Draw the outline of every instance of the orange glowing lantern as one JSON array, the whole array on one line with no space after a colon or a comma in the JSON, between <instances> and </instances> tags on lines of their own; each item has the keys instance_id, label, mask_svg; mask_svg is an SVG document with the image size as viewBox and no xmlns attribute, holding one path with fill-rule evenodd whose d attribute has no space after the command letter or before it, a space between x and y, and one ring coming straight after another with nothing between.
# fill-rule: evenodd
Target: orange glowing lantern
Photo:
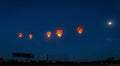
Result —
<instances>
[{"instance_id":1,"label":"orange glowing lantern","mask_svg":"<svg viewBox=\"0 0 120 66\"><path fill-rule=\"evenodd\" d=\"M33 37L33 35L31 34L29 34L29 39L32 39Z\"/></svg>"},{"instance_id":2,"label":"orange glowing lantern","mask_svg":"<svg viewBox=\"0 0 120 66\"><path fill-rule=\"evenodd\" d=\"M24 34L20 33L18 34L19 38L22 38L23 35Z\"/></svg>"},{"instance_id":3,"label":"orange glowing lantern","mask_svg":"<svg viewBox=\"0 0 120 66\"><path fill-rule=\"evenodd\" d=\"M48 38L50 38L52 33L50 32L48 32L46 33Z\"/></svg>"},{"instance_id":4,"label":"orange glowing lantern","mask_svg":"<svg viewBox=\"0 0 120 66\"><path fill-rule=\"evenodd\" d=\"M57 36L60 37L62 36L63 32L61 29L58 29L56 32Z\"/></svg>"},{"instance_id":5,"label":"orange glowing lantern","mask_svg":"<svg viewBox=\"0 0 120 66\"><path fill-rule=\"evenodd\" d=\"M83 26L78 26L77 28L77 32L80 34L82 34L83 30Z\"/></svg>"}]
</instances>

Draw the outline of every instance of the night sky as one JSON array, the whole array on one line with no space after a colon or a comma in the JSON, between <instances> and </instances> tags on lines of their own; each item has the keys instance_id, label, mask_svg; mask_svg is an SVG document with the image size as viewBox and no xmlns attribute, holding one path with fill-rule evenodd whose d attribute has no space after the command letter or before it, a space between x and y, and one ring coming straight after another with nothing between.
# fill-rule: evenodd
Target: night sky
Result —
<instances>
[{"instance_id":1,"label":"night sky","mask_svg":"<svg viewBox=\"0 0 120 66\"><path fill-rule=\"evenodd\" d=\"M118 0L42 0L0 0L0 56L5 58L8 59L12 59L12 53L15 52L31 53L35 54L35 60L39 59L38 58L38 54L39 54L41 59L46 59L46 55L59 56L65 56L69 57L68 61L85 61L102 60L108 58L114 55L116 59L120 59L120 25L120 1ZM78 34L76 30L78 25L82 25L84 28L84 30L82 34ZM63 33L62 37L58 38L56 35L56 30L58 29L62 29ZM49 38L47 38L46 34L47 30L52 32L52 36ZM23 33L23 37L20 39L18 36L19 31ZM33 34L33 38L30 40L28 37L29 32ZM109 20L110 22L111 20L112 24L113 25L108 25Z\"/></svg>"}]
</instances>

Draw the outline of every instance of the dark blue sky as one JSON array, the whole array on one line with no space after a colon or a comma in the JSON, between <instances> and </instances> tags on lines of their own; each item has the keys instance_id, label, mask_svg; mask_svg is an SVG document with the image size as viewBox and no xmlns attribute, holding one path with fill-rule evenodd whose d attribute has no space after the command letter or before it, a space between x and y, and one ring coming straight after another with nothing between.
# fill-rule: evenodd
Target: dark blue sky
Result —
<instances>
[{"instance_id":1,"label":"dark blue sky","mask_svg":"<svg viewBox=\"0 0 120 66\"><path fill-rule=\"evenodd\" d=\"M119 49L120 43L120 15L120 1L118 0L42 0L44 1L38 0L1 0L0 3L0 56L9 59L11 58L13 52L17 52L34 53L35 55L35 59L37 59L38 55L38 53L40 53L40 57L41 59L45 59L46 54L51 55L68 56L69 60L76 61L85 61L100 60L105 59L115 54L116 58L116 59L120 58L120 47ZM57 38L55 34L56 29L60 29L58 28L63 29L64 32L62 37L61 38ZM76 29L78 25L80 25L84 26L84 30L82 34L80 36L76 31ZM47 31L51 31L53 36L49 39L45 37L47 36L45 35ZM17 35L21 31L24 35L22 39L19 39ZM33 35L33 39L32 40L28 39L28 34L30 33L34 34ZM114 25L108 27L107 22L112 20L113 24Z\"/></svg>"}]
</instances>

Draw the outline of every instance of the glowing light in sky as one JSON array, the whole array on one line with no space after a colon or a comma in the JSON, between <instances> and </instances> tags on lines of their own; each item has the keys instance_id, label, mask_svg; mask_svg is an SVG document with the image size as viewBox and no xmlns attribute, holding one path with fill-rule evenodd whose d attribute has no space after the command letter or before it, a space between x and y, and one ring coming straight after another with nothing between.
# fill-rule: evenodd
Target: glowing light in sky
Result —
<instances>
[{"instance_id":1,"label":"glowing light in sky","mask_svg":"<svg viewBox=\"0 0 120 66\"><path fill-rule=\"evenodd\" d=\"M63 30L59 29L56 31L56 35L59 37L61 37L63 33Z\"/></svg>"},{"instance_id":2,"label":"glowing light in sky","mask_svg":"<svg viewBox=\"0 0 120 66\"><path fill-rule=\"evenodd\" d=\"M20 33L18 34L19 38L22 38L23 35L24 34Z\"/></svg>"},{"instance_id":3,"label":"glowing light in sky","mask_svg":"<svg viewBox=\"0 0 120 66\"><path fill-rule=\"evenodd\" d=\"M77 28L77 32L80 34L82 34L83 30L83 26L78 26Z\"/></svg>"},{"instance_id":4,"label":"glowing light in sky","mask_svg":"<svg viewBox=\"0 0 120 66\"><path fill-rule=\"evenodd\" d=\"M33 35L31 34L29 34L29 39L32 39Z\"/></svg>"},{"instance_id":5,"label":"glowing light in sky","mask_svg":"<svg viewBox=\"0 0 120 66\"><path fill-rule=\"evenodd\" d=\"M51 32L47 32L47 37L50 38L52 33Z\"/></svg>"},{"instance_id":6,"label":"glowing light in sky","mask_svg":"<svg viewBox=\"0 0 120 66\"><path fill-rule=\"evenodd\" d=\"M112 25L112 22L108 22L108 25Z\"/></svg>"}]
</instances>

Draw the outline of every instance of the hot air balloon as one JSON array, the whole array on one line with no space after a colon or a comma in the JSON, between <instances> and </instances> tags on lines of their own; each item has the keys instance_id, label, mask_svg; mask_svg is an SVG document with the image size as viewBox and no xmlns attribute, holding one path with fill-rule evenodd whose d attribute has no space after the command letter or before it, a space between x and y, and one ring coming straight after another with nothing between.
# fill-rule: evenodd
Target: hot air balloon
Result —
<instances>
[{"instance_id":1,"label":"hot air balloon","mask_svg":"<svg viewBox=\"0 0 120 66\"><path fill-rule=\"evenodd\" d=\"M78 26L77 28L77 32L80 34L82 34L83 30L83 26Z\"/></svg>"},{"instance_id":2,"label":"hot air balloon","mask_svg":"<svg viewBox=\"0 0 120 66\"><path fill-rule=\"evenodd\" d=\"M48 38L50 38L52 33L50 32L48 32L46 33Z\"/></svg>"},{"instance_id":3,"label":"hot air balloon","mask_svg":"<svg viewBox=\"0 0 120 66\"><path fill-rule=\"evenodd\" d=\"M64 32L60 29L59 28L56 32L56 35L59 37L61 37L63 33Z\"/></svg>"},{"instance_id":4,"label":"hot air balloon","mask_svg":"<svg viewBox=\"0 0 120 66\"><path fill-rule=\"evenodd\" d=\"M23 35L24 34L20 33L18 34L19 38L22 38Z\"/></svg>"},{"instance_id":5,"label":"hot air balloon","mask_svg":"<svg viewBox=\"0 0 120 66\"><path fill-rule=\"evenodd\" d=\"M32 39L33 35L31 34L29 34L29 39Z\"/></svg>"}]
</instances>

